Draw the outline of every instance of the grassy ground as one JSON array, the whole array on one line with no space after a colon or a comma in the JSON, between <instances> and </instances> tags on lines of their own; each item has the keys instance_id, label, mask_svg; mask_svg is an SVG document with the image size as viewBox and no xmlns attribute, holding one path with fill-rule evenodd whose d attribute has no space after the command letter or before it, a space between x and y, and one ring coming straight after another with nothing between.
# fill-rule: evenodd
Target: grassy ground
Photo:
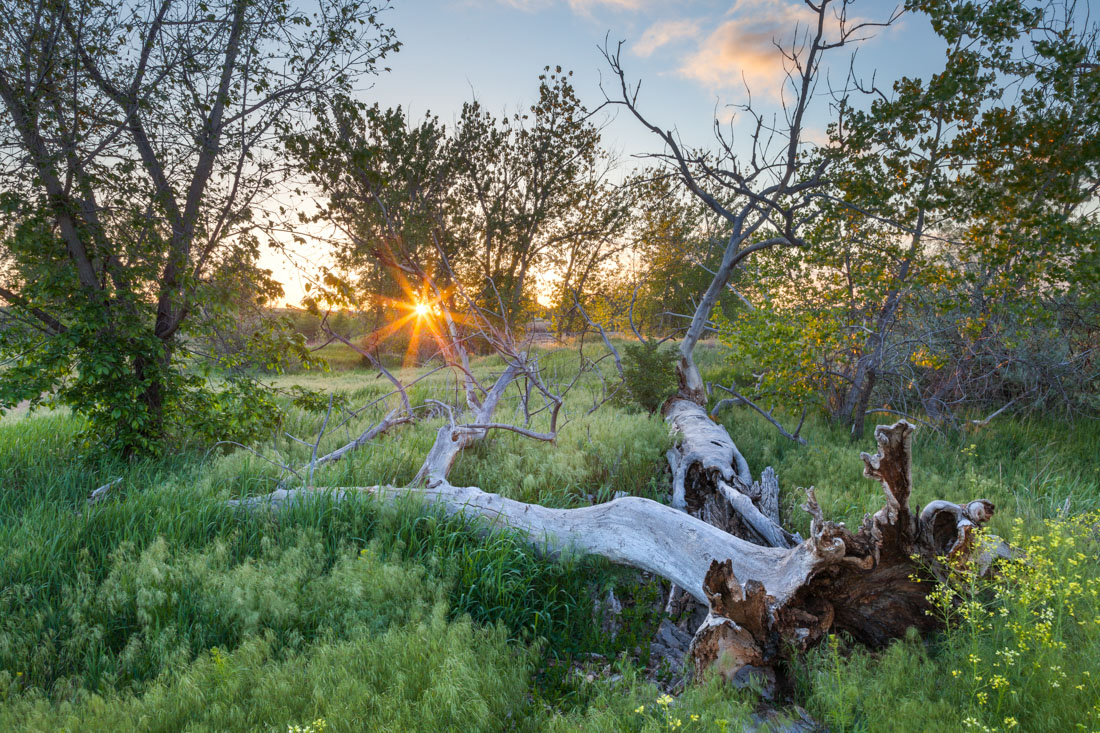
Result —
<instances>
[{"instance_id":1,"label":"grassy ground","mask_svg":"<svg viewBox=\"0 0 1100 733\"><path fill-rule=\"evenodd\" d=\"M667 730L736 730L752 709L751 701L712 682L696 685L675 701L662 700L628 659L659 621L643 602L628 608L619 637L602 634L592 604L613 586L624 599L655 594L634 575L591 560L545 561L506 533L488 537L412 504L384 508L366 499L334 504L322 498L274 516L231 510L225 499L269 491L285 474L276 464L301 467L311 449L281 434L252 452L186 447L158 462L120 465L83 457L77 418L67 414L35 414L0 420L0 730L274 730L323 725L326 730ZM833 642L792 668L800 703L836 730L1083 729L1100 729L1100 607L1095 524L1078 518L1100 509L1100 429L1094 424L1003 420L976 434L945 438L920 430L915 443L916 500L990 498L999 508L992 529L1029 548L1029 558L992 589L962 577L959 597L942 605L955 618L952 630L928 642L909 639L875 655ZM586 416L599 385L591 379L569 396L567 424L553 447L501 432L461 457L452 480L551 506L579 506L623 491L662 499L668 487L663 455L669 439L661 420L612 404ZM881 504L878 486L861 477L857 446L819 420L803 430L813 443L804 449L784 440L754 414L738 410L721 415L755 471L772 464L780 477L789 524L805 530L796 487L814 484L826 515L854 523ZM316 471L315 485L404 483L413 477L440 421L399 428L335 466ZM387 395L389 383L364 370L285 376L278 381L334 390L355 408ZM392 396L347 423L331 419L320 451L343 444L394 405ZM453 375L438 371L411 388L413 403L454 396ZM314 438L325 416L287 407L284 432ZM118 498L90 508L83 503L90 490L119 476ZM568 375L572 355L554 351L544 356L550 369ZM589 678L574 671L581 660L607 672ZM513 395L498 415L512 420L519 405ZM474 368L488 374L499 364L484 358ZM718 354L704 354L702 361L717 369Z\"/></svg>"}]
</instances>

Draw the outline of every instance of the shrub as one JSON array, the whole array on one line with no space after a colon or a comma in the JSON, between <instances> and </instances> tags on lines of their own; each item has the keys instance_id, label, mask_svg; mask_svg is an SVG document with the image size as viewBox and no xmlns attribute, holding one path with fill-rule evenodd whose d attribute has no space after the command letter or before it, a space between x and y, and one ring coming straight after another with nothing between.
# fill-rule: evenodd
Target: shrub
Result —
<instances>
[{"instance_id":1,"label":"shrub","mask_svg":"<svg viewBox=\"0 0 1100 733\"><path fill-rule=\"evenodd\" d=\"M663 348L658 342L640 342L628 344L624 349L623 368L624 380L629 402L634 404L652 413L657 411L668 397L677 390L677 378L675 369L676 353L672 348Z\"/></svg>"}]
</instances>

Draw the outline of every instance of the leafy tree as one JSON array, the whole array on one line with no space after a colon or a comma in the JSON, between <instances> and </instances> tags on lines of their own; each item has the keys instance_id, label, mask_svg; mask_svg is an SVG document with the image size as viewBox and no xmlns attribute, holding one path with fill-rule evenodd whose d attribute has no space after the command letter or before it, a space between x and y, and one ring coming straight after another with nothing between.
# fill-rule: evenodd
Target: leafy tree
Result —
<instances>
[{"instance_id":1,"label":"leafy tree","mask_svg":"<svg viewBox=\"0 0 1100 733\"><path fill-rule=\"evenodd\" d=\"M340 97L327 108L314 128L287 138L288 149L314 185L327 194L311 220L335 225L343 236L332 245L339 267L359 274L359 286L378 310L390 299L408 299L408 278L417 275L409 263L420 263L435 270L440 255L456 254L447 224L450 213L453 172L449 143L444 126L432 115L413 125L401 108L385 109Z\"/></svg>"},{"instance_id":2,"label":"leafy tree","mask_svg":"<svg viewBox=\"0 0 1100 733\"><path fill-rule=\"evenodd\" d=\"M792 398L814 392L836 418L858 435L876 387L886 385L895 397L916 390L917 404L934 417L949 416L952 405L1003 395L977 385L978 374L991 385L1008 377L1008 365L1024 363L1005 350L1006 341L1056 327L1052 304L1089 288L1086 262L1094 260L1097 244L1094 204L1100 149L1100 77L1095 70L1097 35L1069 11L1017 1L985 3L910 2L909 10L926 14L945 45L943 69L926 79L901 78L888 93L875 89L870 107L858 110L845 98L831 132L832 147L822 153L834 170L811 248L804 253L777 252L757 260L755 300L766 308L726 329L727 341L746 340L733 331L745 327L767 367L760 389ZM792 339L803 346L791 354Z\"/></svg>"},{"instance_id":3,"label":"leafy tree","mask_svg":"<svg viewBox=\"0 0 1100 733\"><path fill-rule=\"evenodd\" d=\"M573 73L547 67L540 77L538 101L526 113L498 119L475 102L464 105L454 136L460 218L455 220L455 230L467 245L468 258L459 269L464 279L474 287L485 304L497 309L497 292L502 298L505 318L513 323L532 299L534 275L544 268L556 268L559 278L558 301L571 304L571 291L583 287L598 265L622 248L614 242L626 223L626 207L617 189L606 179L613 163L601 144L600 132L569 81Z\"/></svg>"},{"instance_id":4,"label":"leafy tree","mask_svg":"<svg viewBox=\"0 0 1100 733\"><path fill-rule=\"evenodd\" d=\"M687 194L673 177L662 171L650 169L640 172L628 185L633 200L631 241L633 253L639 264L636 282L629 285L637 290L626 295L635 301L634 316L638 327L665 334L684 327L695 308L695 299L707 286L720 263L727 233L723 226L724 222L697 199ZM729 286L718 300L719 310L734 309L739 301L735 287Z\"/></svg>"},{"instance_id":5,"label":"leafy tree","mask_svg":"<svg viewBox=\"0 0 1100 733\"><path fill-rule=\"evenodd\" d=\"M527 113L501 119L484 111L476 101L466 104L454 129L449 130L430 114L417 123L409 120L401 109L384 110L341 98L330 105L316 129L288 137L288 148L326 198L314 219L335 224L344 236L333 242L340 266L358 276L357 293L345 292L350 302L373 302L380 315L387 304L440 297L423 291L427 276L447 294L453 310L465 308L464 297L513 323L532 307L535 275L554 269L558 275L558 300L571 306L573 289L585 289L597 280L600 266L626 246L618 237L625 228L628 210L621 190L607 181L611 160L600 146L599 132L576 97L567 74L548 70L540 78L538 102ZM341 287L335 279L326 286L319 299L336 303ZM458 285L464 296L454 296Z\"/></svg>"},{"instance_id":6,"label":"leafy tree","mask_svg":"<svg viewBox=\"0 0 1100 733\"><path fill-rule=\"evenodd\" d=\"M0 343L13 365L0 376L0 407L26 398L41 402L49 395L90 418L92 431L111 448L126 453L155 450L164 433L194 415L195 401L213 400L210 383L186 369L191 347L204 331L219 294L245 274L259 293L274 294L275 286L254 266L260 245L257 214L287 175L274 139L308 124L311 110L333 95L349 91L357 74L376 71L379 60L396 48L393 33L379 23L384 1L322 0L305 12L282 0L210 0L181 4L168 0L4 0L0 5L0 43L6 50L0 68L0 149L8 152L1 162L0 296L7 304L6 314L34 327ZM272 332L283 344L267 349L272 354L302 353L300 343Z\"/></svg>"}]
</instances>

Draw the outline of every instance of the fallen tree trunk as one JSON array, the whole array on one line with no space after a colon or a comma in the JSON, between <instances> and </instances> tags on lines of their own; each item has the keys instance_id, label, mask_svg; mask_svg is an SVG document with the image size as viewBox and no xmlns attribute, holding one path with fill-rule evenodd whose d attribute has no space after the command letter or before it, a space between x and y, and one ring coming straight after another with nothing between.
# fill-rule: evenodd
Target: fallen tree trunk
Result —
<instances>
[{"instance_id":1,"label":"fallen tree trunk","mask_svg":"<svg viewBox=\"0 0 1100 733\"><path fill-rule=\"evenodd\" d=\"M983 499L959 506L945 501L932 502L920 514L910 511L910 424L903 421L876 429L877 455L862 454L866 476L880 480L887 500L882 509L866 518L857 533L823 518L811 488L805 507L812 517L810 537L792 547L767 547L744 540L687 513L643 498L629 497L578 509L554 509L516 501L473 487L455 487L439 476L428 488L371 487L323 490L335 499L364 492L386 501L413 495L448 512L487 520L487 529L507 529L521 533L536 547L550 554L585 553L660 575L685 590L710 609L708 617L695 633L691 649L697 669L712 669L734 681L748 670L770 670L792 650L807 649L829 633L842 630L868 645L879 646L915 627L922 632L937 627L926 596L932 585L917 580L931 580L942 557L959 564L971 560L973 530L992 516L993 506ZM277 508L318 494L318 490L294 489L234 502L237 506ZM437 440L455 441L441 431Z\"/></svg>"},{"instance_id":2,"label":"fallen tree trunk","mask_svg":"<svg viewBox=\"0 0 1100 733\"><path fill-rule=\"evenodd\" d=\"M712 420L703 406L691 400L675 396L665 404L664 413L666 421L677 438L677 445L667 455L672 475L672 505L730 533L759 544L773 547L788 548L797 545L802 539L782 528L779 519L778 483L772 470L766 469L759 482L754 482L747 462L723 427Z\"/></svg>"},{"instance_id":3,"label":"fallen tree trunk","mask_svg":"<svg viewBox=\"0 0 1100 733\"><path fill-rule=\"evenodd\" d=\"M754 545L669 506L641 497L621 497L610 502L574 509L557 509L520 502L473 487L457 487L444 482L429 488L381 486L325 489L281 489L264 496L231 502L235 505L256 508L267 506L277 508L324 494L338 501L351 494L367 493L387 502L410 496L442 508L449 515L462 514L487 520L486 530L504 529L522 533L533 546L550 557L572 554L598 555L611 561L657 574L683 587L702 603L708 602L704 581L711 562L736 556L741 571L755 577L768 577L771 589L785 599L800 588L812 559L805 548L796 552Z\"/></svg>"}]
</instances>

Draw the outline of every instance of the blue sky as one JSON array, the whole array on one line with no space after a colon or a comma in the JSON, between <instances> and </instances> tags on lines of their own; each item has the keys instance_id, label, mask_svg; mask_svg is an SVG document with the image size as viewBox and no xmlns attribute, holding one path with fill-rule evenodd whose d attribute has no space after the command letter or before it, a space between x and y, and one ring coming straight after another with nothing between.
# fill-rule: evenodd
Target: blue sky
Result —
<instances>
[{"instance_id":1,"label":"blue sky","mask_svg":"<svg viewBox=\"0 0 1100 733\"><path fill-rule=\"evenodd\" d=\"M362 97L385 106L401 105L416 118L429 109L447 123L454 119L463 102L475 96L492 112L515 111L530 103L536 92L538 75L547 64L574 70L577 93L590 108L601 103L600 80L610 81L608 66L597 50L607 36L613 42L624 41L623 63L630 77L642 81L641 107L662 127L676 127L688 142L708 143L715 114L725 115L724 105L745 101L744 78L751 86L754 102L774 106L782 72L781 59L771 44L772 39L787 40L804 10L803 0L739 0L735 2L647 0L396 0L384 19L395 28L403 49L387 61L393 71L378 78ZM865 77L874 71L886 83L903 74L919 75L939 60L942 46L923 19L911 15L889 29L874 29L875 37L860 45L856 66ZM621 114L609 126L604 141L627 155L654 150L652 135ZM852 12L872 21L887 18L896 4L885 0L857 1ZM851 55L845 50L834 52L831 78L841 83ZM823 97L811 124L823 133L828 108Z\"/></svg>"}]
</instances>

